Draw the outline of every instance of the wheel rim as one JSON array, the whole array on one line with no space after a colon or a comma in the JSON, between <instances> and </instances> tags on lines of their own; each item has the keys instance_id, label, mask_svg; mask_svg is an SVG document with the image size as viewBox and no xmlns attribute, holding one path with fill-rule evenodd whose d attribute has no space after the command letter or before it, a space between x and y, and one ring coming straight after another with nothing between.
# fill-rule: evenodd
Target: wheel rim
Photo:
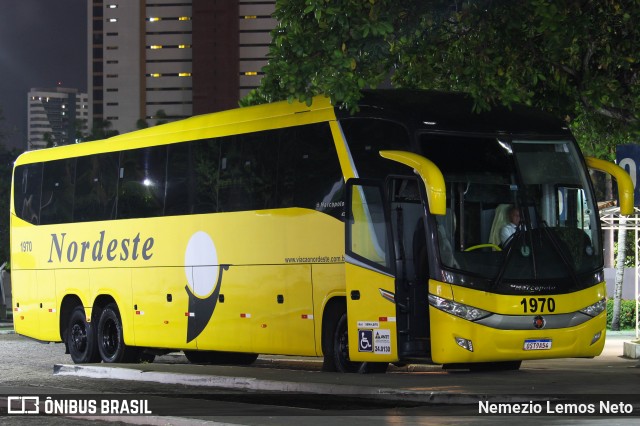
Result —
<instances>
[{"instance_id":1,"label":"wheel rim","mask_svg":"<svg viewBox=\"0 0 640 426\"><path fill-rule=\"evenodd\" d=\"M337 344L337 350L340 358L339 362L341 365L341 371L348 372L356 372L359 368L362 363L350 361L349 350L349 346L348 331L346 323L339 333Z\"/></svg>"},{"instance_id":2,"label":"wheel rim","mask_svg":"<svg viewBox=\"0 0 640 426\"><path fill-rule=\"evenodd\" d=\"M83 324L75 323L71 329L71 340L73 348L78 352L82 353L86 350L87 344L87 337L86 328Z\"/></svg>"},{"instance_id":3,"label":"wheel rim","mask_svg":"<svg viewBox=\"0 0 640 426\"><path fill-rule=\"evenodd\" d=\"M102 331L102 348L105 355L110 358L114 356L117 350L119 341L117 328L115 323L112 319L105 322Z\"/></svg>"},{"instance_id":4,"label":"wheel rim","mask_svg":"<svg viewBox=\"0 0 640 426\"><path fill-rule=\"evenodd\" d=\"M345 329L341 334L339 338L339 351L341 355L342 358L347 366L350 362L349 354L348 331Z\"/></svg>"}]
</instances>

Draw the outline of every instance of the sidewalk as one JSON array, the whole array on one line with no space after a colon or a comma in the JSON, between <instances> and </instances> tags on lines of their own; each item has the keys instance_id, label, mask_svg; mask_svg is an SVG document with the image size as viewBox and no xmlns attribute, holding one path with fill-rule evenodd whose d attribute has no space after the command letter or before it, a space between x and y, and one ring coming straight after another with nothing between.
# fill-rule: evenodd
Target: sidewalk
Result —
<instances>
[{"instance_id":1,"label":"sidewalk","mask_svg":"<svg viewBox=\"0 0 640 426\"><path fill-rule=\"evenodd\" d=\"M437 365L412 365L401 368L391 366L387 374L361 375L320 372L320 358L261 356L253 366L245 367L189 364L180 353L159 358L152 364L114 364L54 365L54 374L59 375L160 383L259 392L291 392L305 394L354 396L387 400L400 400L431 404L474 404L479 400L512 402L527 401L538 398L547 398L551 395L637 395L640 366L639 360L622 358L624 343L635 339L635 332L609 334L602 355L592 359L578 358L525 361L520 371L489 373L446 371Z\"/></svg>"}]
</instances>

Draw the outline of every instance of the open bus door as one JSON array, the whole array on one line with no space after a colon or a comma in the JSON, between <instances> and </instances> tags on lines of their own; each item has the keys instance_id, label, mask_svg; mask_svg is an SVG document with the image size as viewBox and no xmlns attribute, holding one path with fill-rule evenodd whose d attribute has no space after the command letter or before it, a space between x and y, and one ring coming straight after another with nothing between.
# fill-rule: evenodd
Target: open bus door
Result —
<instances>
[{"instance_id":1,"label":"open bus door","mask_svg":"<svg viewBox=\"0 0 640 426\"><path fill-rule=\"evenodd\" d=\"M404 177L389 177L385 182L350 179L347 183L347 214L345 243L346 261L347 316L349 343L349 358L353 361L380 362L393 362L404 359L430 358L428 302L428 275L426 267L426 235L424 230L425 206L434 214L443 214L445 210L444 189L444 179L435 165L423 157L412 153L392 151L382 151L381 156L411 166L418 176Z\"/></svg>"},{"instance_id":2,"label":"open bus door","mask_svg":"<svg viewBox=\"0 0 640 426\"><path fill-rule=\"evenodd\" d=\"M388 362L398 361L396 319L395 286L395 262L392 248L393 244L390 222L389 206L386 200L382 183L351 178L347 183L346 259L347 316L349 343L349 357L351 361Z\"/></svg>"}]
</instances>

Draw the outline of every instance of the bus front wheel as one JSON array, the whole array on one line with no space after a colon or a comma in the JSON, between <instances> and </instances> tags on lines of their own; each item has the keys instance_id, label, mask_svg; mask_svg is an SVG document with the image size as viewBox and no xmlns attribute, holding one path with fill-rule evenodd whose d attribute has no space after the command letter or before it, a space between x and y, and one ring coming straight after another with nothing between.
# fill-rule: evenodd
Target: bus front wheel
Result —
<instances>
[{"instance_id":1,"label":"bus front wheel","mask_svg":"<svg viewBox=\"0 0 640 426\"><path fill-rule=\"evenodd\" d=\"M105 363L124 363L137 361L137 356L136 349L127 347L124 342L122 323L117 306L113 303L109 303L102 311L98 322L97 335L98 348L100 356Z\"/></svg>"},{"instance_id":2,"label":"bus front wheel","mask_svg":"<svg viewBox=\"0 0 640 426\"><path fill-rule=\"evenodd\" d=\"M342 312L335 326L334 332L327 348L327 352L324 356L323 370L328 371L335 371L347 373L360 373L364 374L373 373L385 373L388 366L388 362L354 362L349 359L349 346L347 320L347 314Z\"/></svg>"},{"instance_id":3,"label":"bus front wheel","mask_svg":"<svg viewBox=\"0 0 640 426\"><path fill-rule=\"evenodd\" d=\"M66 335L66 343L73 362L77 364L99 362L100 360L100 355L97 348L96 339L94 332L93 325L87 322L85 312L83 306L77 306L71 313Z\"/></svg>"}]
</instances>

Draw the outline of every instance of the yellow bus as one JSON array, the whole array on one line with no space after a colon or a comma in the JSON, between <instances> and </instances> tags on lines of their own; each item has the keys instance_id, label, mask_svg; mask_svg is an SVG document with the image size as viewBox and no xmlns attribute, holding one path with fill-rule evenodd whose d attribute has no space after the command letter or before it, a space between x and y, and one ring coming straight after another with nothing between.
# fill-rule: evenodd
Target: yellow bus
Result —
<instances>
[{"instance_id":1,"label":"yellow bus","mask_svg":"<svg viewBox=\"0 0 640 426\"><path fill-rule=\"evenodd\" d=\"M251 364L260 353L324 357L323 370L347 372L382 372L391 363L420 362L442 364L446 367L517 369L523 359L596 356L602 351L605 334L605 290L599 216L586 165L615 175L620 189L623 213L633 208L631 179L616 165L583 157L564 123L523 106L472 113L472 100L461 94L420 91L365 91L356 114L334 106L324 97L316 97L311 105L282 102L204 115L99 141L24 153L15 162L11 210L11 252L15 332L42 341L64 343L74 363L152 361L157 354L180 350L191 362ZM520 220L508 225L507 217L520 215Z\"/></svg>"}]
</instances>

